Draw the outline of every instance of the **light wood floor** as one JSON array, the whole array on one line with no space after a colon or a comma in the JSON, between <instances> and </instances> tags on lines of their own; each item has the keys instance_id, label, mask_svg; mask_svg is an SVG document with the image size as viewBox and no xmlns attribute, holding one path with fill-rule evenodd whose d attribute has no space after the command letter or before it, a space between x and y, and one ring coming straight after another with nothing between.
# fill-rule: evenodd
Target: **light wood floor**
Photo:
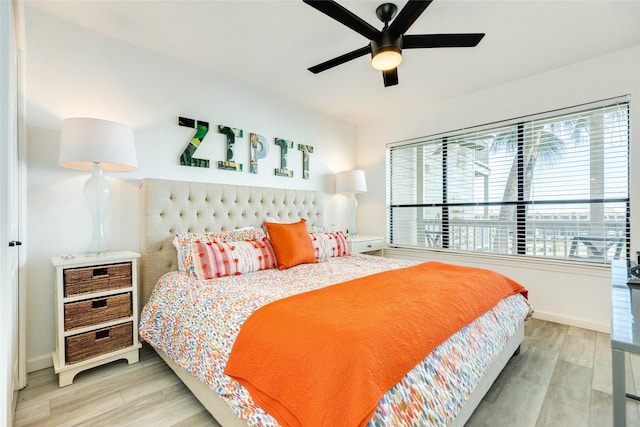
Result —
<instances>
[{"instance_id":1,"label":"light wood floor","mask_svg":"<svg viewBox=\"0 0 640 427\"><path fill-rule=\"evenodd\" d=\"M604 427L612 425L611 373L611 353L608 335L587 330L534 319L526 323L525 338L520 355L512 358L468 423L469 427L585 426ZM74 426L79 425L102 426L218 426L217 422L209 415L158 356L153 351L143 346L140 363L129 365L121 361L80 373L69 387L57 388L57 378L51 368L29 374L27 387L20 392L16 413L16 426ZM629 391L640 392L640 357L628 357L627 383ZM638 404L627 400L628 426L640 426L640 412Z\"/></svg>"}]
</instances>

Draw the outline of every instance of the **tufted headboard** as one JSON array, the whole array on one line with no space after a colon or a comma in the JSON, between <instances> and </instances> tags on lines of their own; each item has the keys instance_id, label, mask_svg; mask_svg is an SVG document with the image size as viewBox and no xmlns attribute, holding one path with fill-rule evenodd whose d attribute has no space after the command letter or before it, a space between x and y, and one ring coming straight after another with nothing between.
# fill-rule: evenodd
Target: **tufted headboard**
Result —
<instances>
[{"instance_id":1,"label":"tufted headboard","mask_svg":"<svg viewBox=\"0 0 640 427\"><path fill-rule=\"evenodd\" d=\"M141 186L141 219L140 308L146 302L157 280L166 272L177 270L177 254L172 242L175 231L206 232L215 232L231 230L247 226L260 227L266 218L274 218L283 222L294 222L304 217L310 225L324 225L324 205L322 193L317 191L292 190L210 183L202 183L153 179L143 179Z\"/></svg>"}]
</instances>

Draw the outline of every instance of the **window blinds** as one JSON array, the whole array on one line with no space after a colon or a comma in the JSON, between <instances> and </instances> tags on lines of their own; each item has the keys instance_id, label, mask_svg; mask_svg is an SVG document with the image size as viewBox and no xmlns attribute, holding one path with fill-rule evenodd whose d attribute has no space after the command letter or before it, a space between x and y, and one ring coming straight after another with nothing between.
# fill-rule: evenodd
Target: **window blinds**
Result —
<instances>
[{"instance_id":1,"label":"window blinds","mask_svg":"<svg viewBox=\"0 0 640 427\"><path fill-rule=\"evenodd\" d=\"M629 121L628 100L623 98L570 108L390 145L387 149L387 183L388 241L391 245L445 248L467 251L566 259L591 262L608 262L614 258L627 258L629 243Z\"/></svg>"}]
</instances>

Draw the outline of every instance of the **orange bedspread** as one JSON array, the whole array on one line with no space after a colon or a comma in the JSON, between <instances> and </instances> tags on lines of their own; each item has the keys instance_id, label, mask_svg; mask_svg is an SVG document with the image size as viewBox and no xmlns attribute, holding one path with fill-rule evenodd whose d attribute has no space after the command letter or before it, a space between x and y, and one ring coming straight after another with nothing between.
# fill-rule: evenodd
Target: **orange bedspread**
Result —
<instances>
[{"instance_id":1,"label":"orange bedspread","mask_svg":"<svg viewBox=\"0 0 640 427\"><path fill-rule=\"evenodd\" d=\"M411 267L380 273L276 301L257 310L244 323L232 350L225 372L247 388L255 402L285 426L363 426L371 418L381 397L437 346L463 327L493 307L501 298L518 293L527 296L527 291L517 283L495 272L434 262L428 262Z\"/></svg>"}]
</instances>

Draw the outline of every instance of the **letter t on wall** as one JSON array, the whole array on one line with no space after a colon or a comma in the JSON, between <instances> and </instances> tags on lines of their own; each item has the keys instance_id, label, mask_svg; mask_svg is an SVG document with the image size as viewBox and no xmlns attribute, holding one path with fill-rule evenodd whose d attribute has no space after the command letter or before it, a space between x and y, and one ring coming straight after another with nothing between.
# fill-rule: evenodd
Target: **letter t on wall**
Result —
<instances>
[{"instance_id":1,"label":"letter t on wall","mask_svg":"<svg viewBox=\"0 0 640 427\"><path fill-rule=\"evenodd\" d=\"M298 144L298 150L302 151L303 153L303 179L309 179L309 158L311 153L313 153L313 146L307 145Z\"/></svg>"},{"instance_id":2,"label":"letter t on wall","mask_svg":"<svg viewBox=\"0 0 640 427\"><path fill-rule=\"evenodd\" d=\"M293 171L287 169L287 157L288 149L294 146L294 141L285 140L280 138L275 138L275 144L281 147L281 167L275 169L275 175L280 176L292 178L293 176Z\"/></svg>"}]
</instances>

